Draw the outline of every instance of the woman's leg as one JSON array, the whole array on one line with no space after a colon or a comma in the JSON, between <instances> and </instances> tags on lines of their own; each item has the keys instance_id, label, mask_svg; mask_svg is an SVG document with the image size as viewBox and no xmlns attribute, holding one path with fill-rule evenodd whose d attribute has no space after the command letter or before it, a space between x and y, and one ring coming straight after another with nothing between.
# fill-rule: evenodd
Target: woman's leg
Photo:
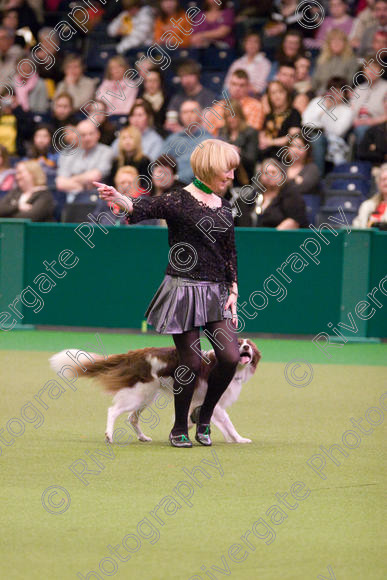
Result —
<instances>
[{"instance_id":1,"label":"woman's leg","mask_svg":"<svg viewBox=\"0 0 387 580\"><path fill-rule=\"evenodd\" d=\"M208 390L200 411L199 420L199 424L209 424L214 408L222 395L230 383L235 373L236 368L240 358L237 333L227 325L227 319L220 321L210 322L205 325L206 335L212 344L217 360L216 364L210 373L208 379Z\"/></svg>"},{"instance_id":2,"label":"woman's leg","mask_svg":"<svg viewBox=\"0 0 387 580\"><path fill-rule=\"evenodd\" d=\"M190 369L190 374L187 370L180 382L175 377L174 382L174 388L175 394L174 398L175 410L175 421L171 434L175 436L184 434L188 436L188 412L199 373L201 364L201 356L191 347L200 337L200 326L191 330L178 334L173 334L173 339L178 353L179 361L179 365L184 365ZM196 349L200 351L200 342L196 342Z\"/></svg>"}]
</instances>

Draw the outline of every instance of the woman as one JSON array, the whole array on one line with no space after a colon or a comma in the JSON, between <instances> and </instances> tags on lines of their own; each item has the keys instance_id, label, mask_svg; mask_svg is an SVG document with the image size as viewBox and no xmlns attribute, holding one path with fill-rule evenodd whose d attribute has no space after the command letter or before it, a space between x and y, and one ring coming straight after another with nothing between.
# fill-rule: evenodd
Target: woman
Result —
<instances>
[{"instance_id":1,"label":"woman","mask_svg":"<svg viewBox=\"0 0 387 580\"><path fill-rule=\"evenodd\" d=\"M158 333L172 334L178 354L179 364L190 370L190 377L184 379L183 389L175 376L175 422L169 437L171 445L178 447L193 447L188 435L188 411L201 365L200 346L200 327L204 327L215 352L218 363L208 376L208 390L204 403L193 418L197 425L195 440L204 445L211 445L210 432L210 420L215 406L232 379L239 360L239 348L236 331L225 320L231 318L236 330L238 326L236 303L238 294L237 279L237 259L235 246L234 229L229 202L223 197L240 159L236 147L215 139L209 139L202 142L192 153L191 163L195 178L189 185L176 187L157 197L141 196L134 204L113 188L96 182L101 198L121 206L128 214L128 223L136 223L147 218L165 218L168 225L168 237L171 248L165 277L149 305L145 314ZM198 221L208 219L222 231L209 238L208 231L197 227Z\"/></svg>"},{"instance_id":2,"label":"woman","mask_svg":"<svg viewBox=\"0 0 387 580\"><path fill-rule=\"evenodd\" d=\"M55 181L58 157L58 152L54 151L52 147L52 135L51 128L46 125L40 125L35 129L32 144L27 149L27 158L35 160L39 162L47 178L47 180L51 182L53 187L55 186Z\"/></svg>"},{"instance_id":3,"label":"woman","mask_svg":"<svg viewBox=\"0 0 387 580\"><path fill-rule=\"evenodd\" d=\"M6 192L12 189L14 185L15 179L15 171L11 167L9 159L9 154L7 149L4 145L0 145L0 192Z\"/></svg>"},{"instance_id":4,"label":"woman","mask_svg":"<svg viewBox=\"0 0 387 580\"><path fill-rule=\"evenodd\" d=\"M19 189L10 192L0 199L0 217L4 217L28 219L37 222L54 221L53 214L55 205L51 193L48 191L46 177L42 169L37 161L31 160L18 163L16 167L16 181Z\"/></svg>"},{"instance_id":5,"label":"woman","mask_svg":"<svg viewBox=\"0 0 387 580\"><path fill-rule=\"evenodd\" d=\"M124 80L125 73L129 67L123 56L114 56L108 60L105 73L105 78L96 92L99 99L103 98L105 94L111 108L108 112L115 115L127 115L131 109L135 101L138 92L138 88L129 86ZM119 96L112 96L113 93Z\"/></svg>"},{"instance_id":6,"label":"woman","mask_svg":"<svg viewBox=\"0 0 387 580\"><path fill-rule=\"evenodd\" d=\"M327 35L313 75L312 82L314 91L320 95L324 92L328 80L333 76L340 76L346 79L346 84L353 85L353 78L359 67L357 60L353 53L350 43L346 34L341 29L332 29Z\"/></svg>"},{"instance_id":7,"label":"woman","mask_svg":"<svg viewBox=\"0 0 387 580\"><path fill-rule=\"evenodd\" d=\"M156 130L162 134L165 133L163 128L166 118L166 114L168 103L168 98L164 86L163 78L160 69L156 68L152 68L144 79L144 90L142 94L142 99L149 103L153 110L154 123Z\"/></svg>"},{"instance_id":8,"label":"woman","mask_svg":"<svg viewBox=\"0 0 387 580\"><path fill-rule=\"evenodd\" d=\"M283 170L275 159L267 158L262 162L261 171L260 182L265 188L264 193L256 196L253 204L252 202L253 198L249 195L248 199L243 199L244 203L241 204L241 209L242 215L237 224L237 226L274 228L278 230L288 230L308 227L305 203L301 195L297 192L292 192L286 193L285 189L281 186L286 176Z\"/></svg>"},{"instance_id":9,"label":"woman","mask_svg":"<svg viewBox=\"0 0 387 580\"><path fill-rule=\"evenodd\" d=\"M150 159L143 154L141 143L141 133L136 127L128 126L120 131L118 143L118 158L113 162L112 171L112 177L120 167L129 165L137 169L139 175L149 177L148 170Z\"/></svg>"},{"instance_id":10,"label":"woman","mask_svg":"<svg viewBox=\"0 0 387 580\"><path fill-rule=\"evenodd\" d=\"M354 20L347 12L348 10L348 3L343 0L329 0L329 15L325 17L321 25L317 28L317 32L313 44L314 47L320 48L325 40L330 30L335 29L341 29L347 38L351 36Z\"/></svg>"},{"instance_id":11,"label":"woman","mask_svg":"<svg viewBox=\"0 0 387 580\"><path fill-rule=\"evenodd\" d=\"M15 76L14 85L14 89L18 105L20 105L24 112L32 111L34 113L46 113L49 109L49 101L46 86L44 80L40 78L37 72L31 73L30 59L23 57L17 62L17 73Z\"/></svg>"},{"instance_id":12,"label":"woman","mask_svg":"<svg viewBox=\"0 0 387 580\"><path fill-rule=\"evenodd\" d=\"M305 55L305 50L303 42L303 36L301 32L296 30L289 30L284 36L281 42L280 46L278 50L276 59L279 65L290 62L294 64L297 60Z\"/></svg>"},{"instance_id":13,"label":"woman","mask_svg":"<svg viewBox=\"0 0 387 580\"><path fill-rule=\"evenodd\" d=\"M180 22L179 26L187 30L193 28L187 20L185 11L181 7L180 3L176 0L158 0L157 5L157 15L154 28L154 42L162 45L166 41L162 39L163 34L171 30L171 19L173 18L175 22ZM189 35L181 34L182 43L178 46L182 48L189 46Z\"/></svg>"},{"instance_id":14,"label":"woman","mask_svg":"<svg viewBox=\"0 0 387 580\"><path fill-rule=\"evenodd\" d=\"M301 134L299 137L294 137L289 148L291 159L291 164L287 169L287 178L285 183L282 188L282 192L287 195L291 195L295 194L300 196L308 194L319 194L320 173L318 167L312 160L312 147Z\"/></svg>"},{"instance_id":15,"label":"woman","mask_svg":"<svg viewBox=\"0 0 387 580\"><path fill-rule=\"evenodd\" d=\"M233 48L235 45L235 36L232 32L234 25L234 11L230 8L224 8L221 3L217 4L211 0L204 0L204 4L202 9L204 18L200 19L200 24L196 24L193 32L190 37L191 42L191 46L199 48L206 48L211 45L215 45L219 48Z\"/></svg>"},{"instance_id":16,"label":"woman","mask_svg":"<svg viewBox=\"0 0 387 580\"><path fill-rule=\"evenodd\" d=\"M273 81L269 83L267 90L267 98L270 111L265 118L263 127L259 134L259 158L271 156L275 156L279 149L289 143L287 135L290 132L298 133L301 126L301 117L298 111L292 107L290 94L287 88L279 81Z\"/></svg>"},{"instance_id":17,"label":"woman","mask_svg":"<svg viewBox=\"0 0 387 580\"><path fill-rule=\"evenodd\" d=\"M384 228L386 228L387 220L387 163L384 163L381 167L377 178L378 192L372 197L364 202L360 205L359 212L352 224L354 228L363 228L376 227L380 224L384 224Z\"/></svg>"},{"instance_id":18,"label":"woman","mask_svg":"<svg viewBox=\"0 0 387 580\"><path fill-rule=\"evenodd\" d=\"M63 66L64 78L57 86L54 97L61 93L66 92L72 96L74 109L78 110L88 101L93 98L95 91L95 79L84 76L84 71L83 62L81 56L76 54L68 54L64 59Z\"/></svg>"},{"instance_id":19,"label":"woman","mask_svg":"<svg viewBox=\"0 0 387 580\"><path fill-rule=\"evenodd\" d=\"M296 72L296 81L294 87L294 89L298 95L300 93L305 93L312 90L312 78L310 75L311 65L311 61L308 57L301 56L296 60L294 64Z\"/></svg>"},{"instance_id":20,"label":"woman","mask_svg":"<svg viewBox=\"0 0 387 580\"><path fill-rule=\"evenodd\" d=\"M231 99L230 104L235 115L231 115L231 110L227 109L224 114L225 126L219 131L219 138L224 140L234 145L238 148L241 158L241 162L236 171L234 183L234 187L240 187L249 183L254 173L255 164L257 159L257 152L258 132L247 124L246 119L239 101Z\"/></svg>"},{"instance_id":21,"label":"woman","mask_svg":"<svg viewBox=\"0 0 387 580\"><path fill-rule=\"evenodd\" d=\"M141 144L144 155L153 161L160 155L163 147L163 138L157 133L153 127L153 110L151 106L146 100L138 99L130 111L129 118L130 126L135 127L141 132Z\"/></svg>"}]
</instances>

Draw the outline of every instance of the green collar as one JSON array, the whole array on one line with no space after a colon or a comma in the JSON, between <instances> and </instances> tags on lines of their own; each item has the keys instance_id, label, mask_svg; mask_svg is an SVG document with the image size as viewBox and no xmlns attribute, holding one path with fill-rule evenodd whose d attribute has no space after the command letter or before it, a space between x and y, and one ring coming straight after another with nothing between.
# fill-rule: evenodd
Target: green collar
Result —
<instances>
[{"instance_id":1,"label":"green collar","mask_svg":"<svg viewBox=\"0 0 387 580\"><path fill-rule=\"evenodd\" d=\"M194 184L197 188L206 193L209 194L213 193L213 191L197 178L195 177L193 181L193 186Z\"/></svg>"}]
</instances>

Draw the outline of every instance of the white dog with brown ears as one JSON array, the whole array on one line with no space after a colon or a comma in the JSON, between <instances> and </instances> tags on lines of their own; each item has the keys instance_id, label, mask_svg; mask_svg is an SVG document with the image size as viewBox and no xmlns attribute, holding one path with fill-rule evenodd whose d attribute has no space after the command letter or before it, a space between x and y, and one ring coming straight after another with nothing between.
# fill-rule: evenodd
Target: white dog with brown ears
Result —
<instances>
[{"instance_id":1,"label":"white dog with brown ears","mask_svg":"<svg viewBox=\"0 0 387 580\"><path fill-rule=\"evenodd\" d=\"M64 350L50 357L50 364L53 370L58 372L65 366L72 366L77 372L82 371L86 377L95 378L100 381L106 390L114 395L113 404L108 410L107 423L105 436L108 442L113 443L114 422L122 413L129 413L129 420L140 441L152 441L142 431L139 424L140 413L155 400L156 396L163 390L172 391L168 384L173 384L174 373L179 366L178 355L175 347L148 347L142 349L132 350L124 354L112 355L107 357L74 349ZM253 376L262 355L252 340L238 338L240 359L232 380L215 407L211 421L222 433L227 442L249 443L252 441L238 434L225 409L238 399L243 385ZM209 373L216 363L215 351L211 350L202 354L202 361L199 377L194 392L189 413L203 403L208 387L207 381ZM83 363L79 360L82 355ZM192 421L188 427L192 427Z\"/></svg>"}]
</instances>

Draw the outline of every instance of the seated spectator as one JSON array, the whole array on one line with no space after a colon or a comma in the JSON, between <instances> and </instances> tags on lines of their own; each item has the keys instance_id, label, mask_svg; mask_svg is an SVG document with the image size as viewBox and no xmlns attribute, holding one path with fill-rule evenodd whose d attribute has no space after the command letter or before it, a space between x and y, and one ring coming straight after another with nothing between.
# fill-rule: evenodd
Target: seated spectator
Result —
<instances>
[{"instance_id":1,"label":"seated spectator","mask_svg":"<svg viewBox=\"0 0 387 580\"><path fill-rule=\"evenodd\" d=\"M295 90L296 76L296 72L295 65L290 62L283 62L279 67L275 79L283 84L288 91L292 99L294 98L296 94Z\"/></svg>"},{"instance_id":2,"label":"seated spectator","mask_svg":"<svg viewBox=\"0 0 387 580\"><path fill-rule=\"evenodd\" d=\"M27 58L24 57L23 59L19 59L17 66L18 73L15 74L14 79L14 90L18 105L26 112L30 111L34 113L46 113L49 109L49 101L46 86L44 82L35 71L31 76L31 67Z\"/></svg>"},{"instance_id":3,"label":"seated spectator","mask_svg":"<svg viewBox=\"0 0 387 580\"><path fill-rule=\"evenodd\" d=\"M354 19L348 15L348 8L347 3L343 0L329 0L329 15L325 16L324 20L317 29L316 35L314 41L313 46L317 47L321 47L325 41L326 37L330 30L335 29L340 29L344 34L346 38L350 37L354 22Z\"/></svg>"},{"instance_id":4,"label":"seated spectator","mask_svg":"<svg viewBox=\"0 0 387 580\"><path fill-rule=\"evenodd\" d=\"M1 101L0 116L0 145L6 148L10 155L15 155L17 152L18 122L16 115L14 113L14 109L17 105L15 97L9 97L7 98L3 96Z\"/></svg>"},{"instance_id":5,"label":"seated spectator","mask_svg":"<svg viewBox=\"0 0 387 580\"><path fill-rule=\"evenodd\" d=\"M204 0L202 9L205 17L194 29L190 37L190 42L192 46L200 48L206 48L212 44L220 48L233 48L235 44L235 37L232 32L234 25L234 11L230 8L224 8L221 3L216 3L211 0Z\"/></svg>"},{"instance_id":6,"label":"seated spectator","mask_svg":"<svg viewBox=\"0 0 387 580\"><path fill-rule=\"evenodd\" d=\"M265 117L262 129L259 134L259 149L258 154L260 159L270 156L274 157L281 147L288 145L289 141L287 136L289 132L297 133L301 126L301 117L298 111L293 108L290 94L286 87L279 81L273 81L269 83L267 90L267 97L270 111Z\"/></svg>"},{"instance_id":7,"label":"seated spectator","mask_svg":"<svg viewBox=\"0 0 387 580\"><path fill-rule=\"evenodd\" d=\"M140 130L134 126L129 126L122 129L120 132L118 140L118 157L114 160L112 168L112 175L114 176L119 168L125 166L132 166L137 170L141 181L141 176L145 176L149 179L148 168L151 160L143 154L142 147L142 136ZM144 184L146 188L146 180Z\"/></svg>"},{"instance_id":8,"label":"seated spectator","mask_svg":"<svg viewBox=\"0 0 387 580\"><path fill-rule=\"evenodd\" d=\"M267 14L271 12L273 0L261 0L258 4L256 0L240 0L239 4L239 8L238 15L236 21L239 22L250 22L250 19L259 19L267 17Z\"/></svg>"},{"instance_id":9,"label":"seated spectator","mask_svg":"<svg viewBox=\"0 0 387 580\"><path fill-rule=\"evenodd\" d=\"M91 120L83 120L78 124L76 128L80 138L80 147L71 155L67 155L61 154L59 157L56 184L57 189L72 194L69 195L68 202L73 201L76 195L83 191L88 191L94 189L93 181L101 181L109 175L111 170L113 156L110 147L99 143L100 133Z\"/></svg>"},{"instance_id":10,"label":"seated spectator","mask_svg":"<svg viewBox=\"0 0 387 580\"><path fill-rule=\"evenodd\" d=\"M120 37L121 39L116 48L117 52L121 54L130 49L151 45L153 41L154 18L152 8L146 5L142 6L138 0L122 0L122 6L124 10L108 25L107 31L110 37Z\"/></svg>"},{"instance_id":11,"label":"seated spectator","mask_svg":"<svg viewBox=\"0 0 387 580\"><path fill-rule=\"evenodd\" d=\"M286 63L290 63L295 64L296 60L305 55L305 50L303 42L303 36L301 32L297 30L288 30L283 37L276 56L276 60L279 65Z\"/></svg>"},{"instance_id":12,"label":"seated spectator","mask_svg":"<svg viewBox=\"0 0 387 580\"><path fill-rule=\"evenodd\" d=\"M4 197L0 199L0 217L29 219L35 222L54 221L53 215L55 204L51 193L47 188L46 177L42 169L37 161L30 160L18 163L16 167L16 175L17 189L9 192Z\"/></svg>"},{"instance_id":13,"label":"seated spectator","mask_svg":"<svg viewBox=\"0 0 387 580\"><path fill-rule=\"evenodd\" d=\"M387 45L387 30L377 30L374 34L372 42L372 54L376 55L380 51L384 52ZM387 67L384 66L383 74L380 77L387 81Z\"/></svg>"},{"instance_id":14,"label":"seated spectator","mask_svg":"<svg viewBox=\"0 0 387 580\"><path fill-rule=\"evenodd\" d=\"M141 132L141 146L144 155L153 161L159 156L163 147L163 138L157 133L153 127L153 110L150 104L144 100L137 100L133 106L129 114L129 122L132 127L136 127Z\"/></svg>"},{"instance_id":15,"label":"seated spectator","mask_svg":"<svg viewBox=\"0 0 387 580\"><path fill-rule=\"evenodd\" d=\"M261 39L259 33L254 31L250 31L245 36L243 45L244 49L244 55L233 62L228 71L225 80L225 85L229 91L229 86L232 74L237 70L243 70L248 74L249 80L249 94L253 96L258 96L266 90L267 81L271 68L270 62L261 51Z\"/></svg>"},{"instance_id":16,"label":"seated spectator","mask_svg":"<svg viewBox=\"0 0 387 580\"><path fill-rule=\"evenodd\" d=\"M168 105L168 112L173 110L176 114L180 110L181 104L188 99L193 99L199 103L201 108L205 108L212 105L215 97L214 93L201 85L200 80L200 73L201 67L196 61L188 59L178 66L177 73L180 80L181 89L173 96ZM181 127L176 127L176 123L170 126L167 120L165 127L168 131L176 132L181 131Z\"/></svg>"},{"instance_id":17,"label":"seated spectator","mask_svg":"<svg viewBox=\"0 0 387 580\"><path fill-rule=\"evenodd\" d=\"M54 132L65 127L69 127L69 137L72 132L71 128L75 128L77 121L74 114L73 103L72 97L67 93L59 93L55 98L52 104L52 109L49 123L52 127ZM55 142L59 150L60 148L60 141L56 139ZM64 140L68 137L64 134Z\"/></svg>"},{"instance_id":18,"label":"seated spectator","mask_svg":"<svg viewBox=\"0 0 387 580\"><path fill-rule=\"evenodd\" d=\"M164 134L164 126L166 119L166 113L169 100L165 89L161 71L157 68L152 68L145 78L143 85L144 89L142 95L142 99L148 102L151 106L153 110L154 123L155 127L160 134Z\"/></svg>"},{"instance_id":19,"label":"seated spectator","mask_svg":"<svg viewBox=\"0 0 387 580\"><path fill-rule=\"evenodd\" d=\"M38 38L38 33L40 26L35 12L27 0L6 0L5 5L2 7L6 9L11 9L17 11L18 15L18 24L19 28L26 28L30 30L35 40Z\"/></svg>"},{"instance_id":20,"label":"seated spectator","mask_svg":"<svg viewBox=\"0 0 387 580\"><path fill-rule=\"evenodd\" d=\"M245 71L238 69L232 73L229 85L229 98L235 100L239 101L243 111L248 126L258 130L262 128L264 116L263 107L259 99L248 96L249 88L249 77ZM217 135L220 128L225 125L224 116L229 106L224 99L212 107L213 113L208 120L214 127L209 129L212 134Z\"/></svg>"},{"instance_id":21,"label":"seated spectator","mask_svg":"<svg viewBox=\"0 0 387 580\"><path fill-rule=\"evenodd\" d=\"M0 191L3 192L11 190L14 186L15 182L15 170L11 167L9 159L9 154L7 149L4 145L0 145Z\"/></svg>"},{"instance_id":22,"label":"seated spectator","mask_svg":"<svg viewBox=\"0 0 387 580\"><path fill-rule=\"evenodd\" d=\"M373 9L374 23L369 26L364 30L363 34L358 51L359 55L365 56L372 52L373 39L375 32L380 31L387 31L387 0L375 0Z\"/></svg>"},{"instance_id":23,"label":"seated spectator","mask_svg":"<svg viewBox=\"0 0 387 580\"><path fill-rule=\"evenodd\" d=\"M139 175L138 171L135 167L131 166L121 166L117 171L114 178L114 184L117 190L126 195L132 198L136 198L142 195L146 194L146 190L139 186Z\"/></svg>"},{"instance_id":24,"label":"seated spectator","mask_svg":"<svg viewBox=\"0 0 387 580\"><path fill-rule=\"evenodd\" d=\"M1 25L5 27L14 31L15 37L15 44L21 46L24 50L26 47L25 30L19 30L19 20L18 11L14 9L4 10L1 16ZM33 34L30 32L31 38Z\"/></svg>"},{"instance_id":25,"label":"seated spectator","mask_svg":"<svg viewBox=\"0 0 387 580\"><path fill-rule=\"evenodd\" d=\"M306 28L302 26L303 11L298 9L298 0L274 0L273 3L269 19L264 28L265 39L264 42L264 47L269 46L276 47L279 45L281 36L289 30L299 30L304 36L310 36L314 31Z\"/></svg>"},{"instance_id":26,"label":"seated spectator","mask_svg":"<svg viewBox=\"0 0 387 580\"><path fill-rule=\"evenodd\" d=\"M186 184L190 183L194 177L190 162L190 157L195 147L206 139L212 137L202 125L200 116L201 112L200 102L192 100L187 100L180 106L180 118L182 127L186 129L178 133L172 134L165 140L162 153L169 155L170 151L173 157L177 158L178 174L179 179ZM191 128L190 124L194 124Z\"/></svg>"},{"instance_id":27,"label":"seated spectator","mask_svg":"<svg viewBox=\"0 0 387 580\"><path fill-rule=\"evenodd\" d=\"M185 11L181 7L180 3L176 0L157 0L157 15L154 28L154 42L162 46L165 41L161 38L167 31L171 30L171 21L172 17L176 21L181 20L180 26L185 30L189 30L193 27L187 20ZM179 46L182 48L189 46L190 40L189 35L180 34L182 35L180 37L182 41Z\"/></svg>"},{"instance_id":28,"label":"seated spectator","mask_svg":"<svg viewBox=\"0 0 387 580\"><path fill-rule=\"evenodd\" d=\"M312 78L310 75L311 66L311 62L309 58L301 56L297 59L294 64L295 68L295 80L294 89L297 94L301 93L305 93L312 90Z\"/></svg>"},{"instance_id":29,"label":"seated spectator","mask_svg":"<svg viewBox=\"0 0 387 580\"><path fill-rule=\"evenodd\" d=\"M381 123L371 126L366 132L358 147L358 159L366 161L369 161L375 165L379 165L387 161L387 90L384 96L384 113L385 111L384 119Z\"/></svg>"},{"instance_id":30,"label":"seated spectator","mask_svg":"<svg viewBox=\"0 0 387 580\"><path fill-rule=\"evenodd\" d=\"M320 95L314 98L307 107L302 117L302 121L304 125L312 124L316 129L322 130L323 134L313 142L313 154L314 160L319 168L321 174L325 175L325 161L327 160L336 165L341 164L346 162L349 149L346 139L348 133L353 123L354 115L349 105L349 91L347 90L340 92L346 83L344 78L340 77L333 77L327 81L326 90L323 101ZM334 107L334 115L327 114Z\"/></svg>"},{"instance_id":31,"label":"seated spectator","mask_svg":"<svg viewBox=\"0 0 387 580\"><path fill-rule=\"evenodd\" d=\"M109 119L109 114L107 111L107 105L105 101L94 100L98 108L98 112L93 112L96 110L95 105L90 109L88 107L86 110L93 121L98 128L100 132L100 138L99 142L106 145L111 145L115 139L116 135L116 129Z\"/></svg>"},{"instance_id":32,"label":"seated spectator","mask_svg":"<svg viewBox=\"0 0 387 580\"><path fill-rule=\"evenodd\" d=\"M120 56L114 56L108 60L105 72L105 79L98 88L97 93L99 99L105 97L111 107L108 113L116 115L127 115L130 111L136 99L138 91L138 87L130 87L123 79L125 72L129 67L124 57ZM112 93L119 95L118 97L112 96Z\"/></svg>"},{"instance_id":33,"label":"seated spectator","mask_svg":"<svg viewBox=\"0 0 387 580\"><path fill-rule=\"evenodd\" d=\"M387 165L385 162L381 167L377 178L378 192L372 197L364 202L360 205L359 212L352 224L354 228L361 228L378 227L379 225L383 225L383 229L386 229L387 219Z\"/></svg>"},{"instance_id":34,"label":"seated spectator","mask_svg":"<svg viewBox=\"0 0 387 580\"><path fill-rule=\"evenodd\" d=\"M260 227L275 228L278 230L288 230L308 227L308 223L306 213L306 206L302 196L296 192L292 192L286 193L281 185L284 177L283 170L277 161L271 158L267 158L262 161L261 169L260 183L265 189L260 195L252 194L238 200L238 204L242 215L235 220L236 225L242 227Z\"/></svg>"},{"instance_id":35,"label":"seated spectator","mask_svg":"<svg viewBox=\"0 0 387 580\"><path fill-rule=\"evenodd\" d=\"M74 109L79 110L88 100L92 99L95 92L95 88L96 80L85 76L83 64L81 56L74 54L67 54L63 63L64 79L57 85L54 97L63 92L70 94L73 99L73 105Z\"/></svg>"},{"instance_id":36,"label":"seated spectator","mask_svg":"<svg viewBox=\"0 0 387 580\"><path fill-rule=\"evenodd\" d=\"M353 23L353 26L350 34L350 38L351 44L354 49L359 49L365 30L376 23L373 9L375 0L366 0L366 4L363 8L357 15ZM375 50L372 52L376 52Z\"/></svg>"},{"instance_id":37,"label":"seated spectator","mask_svg":"<svg viewBox=\"0 0 387 580\"><path fill-rule=\"evenodd\" d=\"M321 178L319 170L317 166L312 160L312 149L310 144L301 134L293 138L289 148L290 155L293 162L286 170L287 178L282 188L284 194L297 194L302 196L308 194L319 194L319 183Z\"/></svg>"},{"instance_id":38,"label":"seated spectator","mask_svg":"<svg viewBox=\"0 0 387 580\"><path fill-rule=\"evenodd\" d=\"M32 143L27 148L27 159L30 159L38 161L46 175L47 181L51 181L53 186L55 185L56 169L57 168L58 154L52 147L52 132L50 126L42 124L44 125L38 125L34 132Z\"/></svg>"},{"instance_id":39,"label":"seated spectator","mask_svg":"<svg viewBox=\"0 0 387 580\"><path fill-rule=\"evenodd\" d=\"M230 103L234 113L232 116L230 109L225 112L225 126L219 131L219 138L224 140L238 147L241 158L241 162L235 172L234 183L234 187L240 187L249 183L254 173L255 164L257 159L258 131L247 125L246 119L239 101L231 99Z\"/></svg>"},{"instance_id":40,"label":"seated spectator","mask_svg":"<svg viewBox=\"0 0 387 580\"><path fill-rule=\"evenodd\" d=\"M337 29L333 29L327 35L320 55L317 60L316 67L313 76L313 88L316 93L320 95L324 92L328 79L334 76L339 76L344 78L344 84L352 85L354 76L359 68L357 60L354 55L348 39L345 33L341 30Z\"/></svg>"},{"instance_id":41,"label":"seated spectator","mask_svg":"<svg viewBox=\"0 0 387 580\"><path fill-rule=\"evenodd\" d=\"M357 98L353 96L351 101L354 118L353 124L356 137L359 143L369 127L382 123L385 117L384 102L384 98L387 91L387 81L381 78L381 74L384 69L374 56L374 61L371 66L363 68L364 75L368 78L368 85L370 85L366 90L362 89L356 88Z\"/></svg>"},{"instance_id":42,"label":"seated spectator","mask_svg":"<svg viewBox=\"0 0 387 580\"><path fill-rule=\"evenodd\" d=\"M15 44L15 34L13 30L0 25L0 86L7 84L7 80L9 76L12 76L16 68L17 61L20 59L23 53L23 48L19 45Z\"/></svg>"},{"instance_id":43,"label":"seated spectator","mask_svg":"<svg viewBox=\"0 0 387 580\"><path fill-rule=\"evenodd\" d=\"M47 91L50 99L54 98L55 88L56 84L63 78L63 55L61 51L57 51L56 47L60 45L60 41L58 33L54 30L48 27L44 27L39 30L38 37L39 42L34 51L36 62L37 71L40 77L45 80Z\"/></svg>"}]
</instances>

